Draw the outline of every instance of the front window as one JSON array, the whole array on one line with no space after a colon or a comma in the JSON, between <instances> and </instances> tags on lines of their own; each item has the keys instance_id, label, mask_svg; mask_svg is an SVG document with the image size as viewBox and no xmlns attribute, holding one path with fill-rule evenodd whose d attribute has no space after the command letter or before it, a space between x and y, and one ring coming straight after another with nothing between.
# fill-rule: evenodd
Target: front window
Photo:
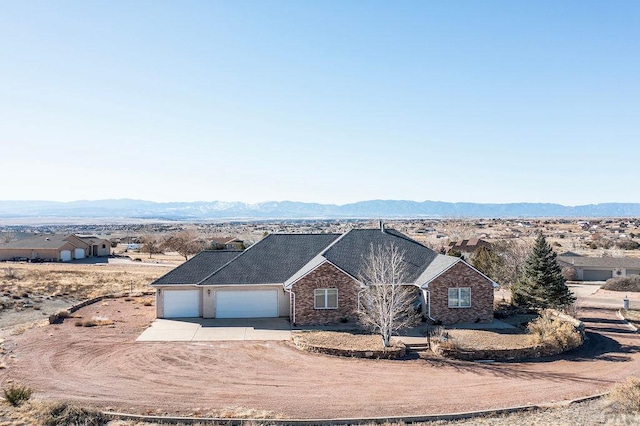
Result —
<instances>
[{"instance_id":1,"label":"front window","mask_svg":"<svg viewBox=\"0 0 640 426\"><path fill-rule=\"evenodd\" d=\"M467 308L471 306L471 288L448 288L448 306L451 308Z\"/></svg>"},{"instance_id":2,"label":"front window","mask_svg":"<svg viewBox=\"0 0 640 426\"><path fill-rule=\"evenodd\" d=\"M329 288L327 289L314 289L314 309L338 309L338 289L334 288Z\"/></svg>"}]
</instances>

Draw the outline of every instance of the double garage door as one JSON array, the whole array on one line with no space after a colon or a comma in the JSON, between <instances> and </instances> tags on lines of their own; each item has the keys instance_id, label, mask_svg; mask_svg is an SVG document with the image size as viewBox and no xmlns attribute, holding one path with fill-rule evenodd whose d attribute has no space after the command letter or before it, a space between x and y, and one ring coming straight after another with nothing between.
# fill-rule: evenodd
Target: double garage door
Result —
<instances>
[{"instance_id":1,"label":"double garage door","mask_svg":"<svg viewBox=\"0 0 640 426\"><path fill-rule=\"evenodd\" d=\"M215 318L249 318L278 317L278 290L227 291L220 290L215 293ZM163 302L164 308L164 318L180 318L199 317L200 289L193 290L164 290Z\"/></svg>"},{"instance_id":2,"label":"double garage door","mask_svg":"<svg viewBox=\"0 0 640 426\"><path fill-rule=\"evenodd\" d=\"M613 277L612 270L593 270L585 269L583 272L583 281L605 281Z\"/></svg>"},{"instance_id":3,"label":"double garage door","mask_svg":"<svg viewBox=\"0 0 640 426\"><path fill-rule=\"evenodd\" d=\"M251 318L274 317L278 317L278 290L272 290L233 291L225 291L221 290L216 292L216 309L215 314L216 318Z\"/></svg>"},{"instance_id":4,"label":"double garage door","mask_svg":"<svg viewBox=\"0 0 640 426\"><path fill-rule=\"evenodd\" d=\"M85 253L84 249L79 248L75 248L73 252L73 257L72 256L72 251L70 250L64 250L60 251L60 260L63 261L71 261L72 259L73 258L77 259L81 259L85 258Z\"/></svg>"}]
</instances>

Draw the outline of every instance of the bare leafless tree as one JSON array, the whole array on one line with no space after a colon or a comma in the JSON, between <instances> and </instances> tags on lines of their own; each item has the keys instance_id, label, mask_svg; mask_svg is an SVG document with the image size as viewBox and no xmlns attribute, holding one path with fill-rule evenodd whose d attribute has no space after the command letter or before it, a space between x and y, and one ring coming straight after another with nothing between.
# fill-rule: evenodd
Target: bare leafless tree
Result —
<instances>
[{"instance_id":1,"label":"bare leafless tree","mask_svg":"<svg viewBox=\"0 0 640 426\"><path fill-rule=\"evenodd\" d=\"M518 280L524 268L526 262L533 248L534 240L529 238L520 238L518 239L510 239L500 240L492 243L492 251L495 255L496 261L488 274L492 279L503 287L508 288Z\"/></svg>"},{"instance_id":2,"label":"bare leafless tree","mask_svg":"<svg viewBox=\"0 0 640 426\"><path fill-rule=\"evenodd\" d=\"M163 243L162 239L156 235L151 233L144 233L139 239L142 244L141 251L149 254L149 258L152 258L152 255L155 254L162 253L162 249Z\"/></svg>"},{"instance_id":3,"label":"bare leafless tree","mask_svg":"<svg viewBox=\"0 0 640 426\"><path fill-rule=\"evenodd\" d=\"M189 256L196 254L203 250L205 245L196 232L191 230L185 230L169 235L166 239L164 243L165 248L176 252L183 256L187 261Z\"/></svg>"},{"instance_id":4,"label":"bare leafless tree","mask_svg":"<svg viewBox=\"0 0 640 426\"><path fill-rule=\"evenodd\" d=\"M16 233L11 231L8 231L3 233L0 239L1 242L8 243L15 240L17 237Z\"/></svg>"},{"instance_id":5,"label":"bare leafless tree","mask_svg":"<svg viewBox=\"0 0 640 426\"><path fill-rule=\"evenodd\" d=\"M364 326L381 335L384 347L389 347L392 334L415 323L418 317L413 308L415 293L410 286L406 285L406 268L404 260L404 254L395 245L383 246L372 246L368 254L363 260L363 266L359 279L368 287L361 293L360 305L358 313L360 321Z\"/></svg>"}]
</instances>

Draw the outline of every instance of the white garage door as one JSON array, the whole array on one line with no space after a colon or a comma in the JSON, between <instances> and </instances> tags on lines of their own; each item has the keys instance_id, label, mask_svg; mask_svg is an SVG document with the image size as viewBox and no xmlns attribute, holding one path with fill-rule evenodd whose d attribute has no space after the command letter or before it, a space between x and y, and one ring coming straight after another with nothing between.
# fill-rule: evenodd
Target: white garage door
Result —
<instances>
[{"instance_id":1,"label":"white garage door","mask_svg":"<svg viewBox=\"0 0 640 426\"><path fill-rule=\"evenodd\" d=\"M72 258L70 250L62 250L60 253L60 257L62 261L71 261Z\"/></svg>"},{"instance_id":2,"label":"white garage door","mask_svg":"<svg viewBox=\"0 0 640 426\"><path fill-rule=\"evenodd\" d=\"M180 318L199 317L199 294L200 290L164 290L163 303L164 310L163 315L164 318Z\"/></svg>"},{"instance_id":3,"label":"white garage door","mask_svg":"<svg viewBox=\"0 0 640 426\"><path fill-rule=\"evenodd\" d=\"M274 317L278 316L278 290L256 290L254 291L216 291L216 318L253 318Z\"/></svg>"},{"instance_id":4,"label":"white garage door","mask_svg":"<svg viewBox=\"0 0 640 426\"><path fill-rule=\"evenodd\" d=\"M81 259L85 258L85 253L84 249L78 248L76 248L74 252L75 256L75 259Z\"/></svg>"}]
</instances>

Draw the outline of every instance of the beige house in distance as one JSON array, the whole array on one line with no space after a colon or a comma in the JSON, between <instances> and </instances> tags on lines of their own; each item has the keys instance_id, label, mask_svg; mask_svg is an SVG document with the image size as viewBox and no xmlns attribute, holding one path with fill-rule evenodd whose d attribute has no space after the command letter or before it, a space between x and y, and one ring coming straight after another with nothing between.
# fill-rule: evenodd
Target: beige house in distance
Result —
<instances>
[{"instance_id":1,"label":"beige house in distance","mask_svg":"<svg viewBox=\"0 0 640 426\"><path fill-rule=\"evenodd\" d=\"M32 235L20 235L15 240L0 243L0 261L12 260L33 261L33 260L65 262L89 257L106 256L110 255L110 241L91 236L86 236L80 237L73 234L34 234Z\"/></svg>"}]
</instances>

